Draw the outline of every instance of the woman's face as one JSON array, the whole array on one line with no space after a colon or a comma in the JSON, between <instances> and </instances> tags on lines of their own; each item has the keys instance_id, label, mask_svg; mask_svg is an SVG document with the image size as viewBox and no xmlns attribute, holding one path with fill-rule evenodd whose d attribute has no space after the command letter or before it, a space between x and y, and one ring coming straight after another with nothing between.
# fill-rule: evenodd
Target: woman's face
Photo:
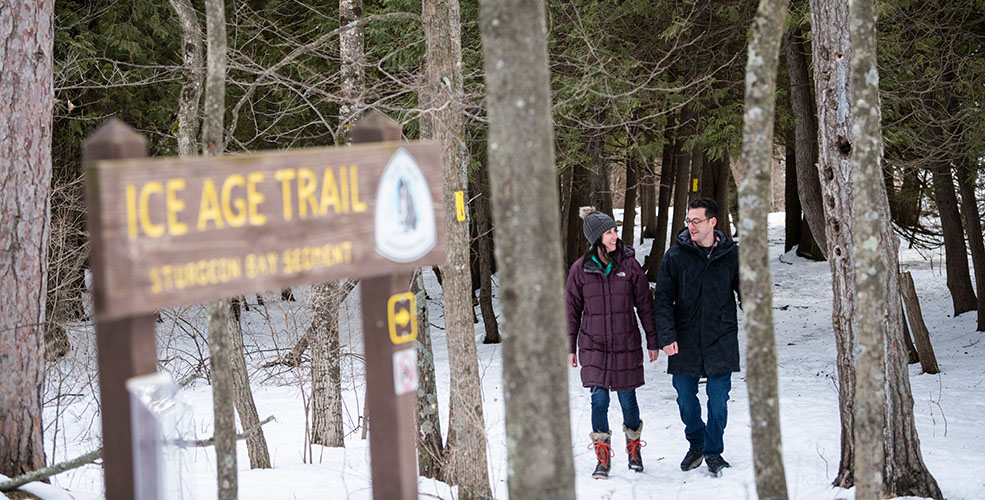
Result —
<instances>
[{"instance_id":1,"label":"woman's face","mask_svg":"<svg viewBox=\"0 0 985 500\"><path fill-rule=\"evenodd\" d=\"M617 228L614 227L602 234L602 242L605 247L607 252L611 252L615 250L617 245L618 237Z\"/></svg>"}]
</instances>

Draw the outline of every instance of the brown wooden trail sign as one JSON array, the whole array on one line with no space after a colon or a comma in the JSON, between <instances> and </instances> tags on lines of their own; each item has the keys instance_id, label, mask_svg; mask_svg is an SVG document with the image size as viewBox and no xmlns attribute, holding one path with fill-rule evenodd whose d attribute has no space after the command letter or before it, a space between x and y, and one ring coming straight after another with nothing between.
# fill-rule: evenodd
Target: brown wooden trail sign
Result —
<instances>
[{"instance_id":1,"label":"brown wooden trail sign","mask_svg":"<svg viewBox=\"0 0 985 500\"><path fill-rule=\"evenodd\" d=\"M414 412L416 393L416 316L407 273L415 267L444 263L445 249L440 148L436 142L402 143L399 125L379 112L371 112L352 129L353 143L366 143L350 147L320 148L213 157L146 159L146 140L123 123L112 119L84 143L93 284L104 430L104 463L107 499L135 499L130 407L124 384L127 378L153 373L156 362L152 313L158 309L346 277L364 277L361 286L369 405L373 410L373 429L370 436L374 498L417 498Z\"/></svg>"}]
</instances>

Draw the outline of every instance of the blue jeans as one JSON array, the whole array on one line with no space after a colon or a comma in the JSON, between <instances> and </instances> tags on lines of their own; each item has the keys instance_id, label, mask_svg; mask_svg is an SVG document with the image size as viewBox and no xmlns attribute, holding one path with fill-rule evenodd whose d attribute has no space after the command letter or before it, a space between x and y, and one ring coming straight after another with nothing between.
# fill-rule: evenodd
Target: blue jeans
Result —
<instances>
[{"instance_id":1,"label":"blue jeans","mask_svg":"<svg viewBox=\"0 0 985 500\"><path fill-rule=\"evenodd\" d=\"M594 432L602 432L606 433L610 432L608 420L608 411L610 400L609 390L602 387L591 387L592 427ZM626 391L617 391L617 395L622 409L623 419L623 423L628 429L635 430L639 429L640 423L639 408L634 388Z\"/></svg>"},{"instance_id":2,"label":"blue jeans","mask_svg":"<svg viewBox=\"0 0 985 500\"><path fill-rule=\"evenodd\" d=\"M697 397L699 377L693 377L677 375L673 375L673 384L678 394L677 401L682 421L685 425L685 435L692 448L702 449L705 457L719 456L724 450L723 435L727 422L727 403L731 386L731 372L723 375L712 376L707 378L706 391L708 398L708 412L707 425L702 419L702 413L700 403Z\"/></svg>"}]
</instances>

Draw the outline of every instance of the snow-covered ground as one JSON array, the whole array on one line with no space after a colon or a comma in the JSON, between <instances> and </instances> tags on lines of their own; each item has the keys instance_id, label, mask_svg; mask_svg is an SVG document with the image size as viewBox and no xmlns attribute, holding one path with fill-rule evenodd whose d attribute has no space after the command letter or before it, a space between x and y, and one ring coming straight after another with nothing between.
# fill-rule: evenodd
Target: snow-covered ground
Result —
<instances>
[{"instance_id":1,"label":"snow-covered ground","mask_svg":"<svg viewBox=\"0 0 985 500\"><path fill-rule=\"evenodd\" d=\"M245 444L239 444L239 497L243 499L298 499L371 498L368 441L362 439L359 421L364 399L358 292L351 294L341 318L346 355L343 359L346 447L340 450L305 444L305 400L310 390L308 368L262 367L293 344L307 325L304 309L306 290L298 289L299 303L285 303L274 292L265 296L267 306L253 307L243 314L248 356L256 404L261 418L272 415L277 419L264 427L273 469L250 470ZM855 493L830 487L839 462L839 426L834 344L831 329L831 289L828 263L807 261L783 250L783 213L769 215L784 465L791 499L816 500L852 499ZM985 500L985 431L975 423L985 412L985 334L975 331L974 311L953 319L940 256L902 249L901 267L912 272L941 371L938 375L923 374L918 364L910 367L915 416L925 462L949 500ZM664 354L656 362L646 364L646 385L637 390L644 425L643 474L626 469L622 433L613 434L614 467L609 481L592 480L594 453L587 449L590 420L589 392L581 386L577 369L569 369L570 421L578 498L633 498L742 500L756 498L745 371L734 374L724 455L732 465L720 479L709 476L704 468L682 473L678 465L687 449ZM99 446L99 416L95 401L94 357L91 330L75 332L76 357L50 373L46 390L45 447L49 464L78 456ZM475 324L482 387L491 484L495 498L507 498L506 446L502 389L502 351L499 345L482 345L483 324ZM180 380L207 360L202 310L186 307L180 316L168 313L158 330L162 368ZM431 272L426 273L443 431L447 431L448 359L437 285ZM210 447L184 452L180 477L190 498L216 498L214 453ZM53 484L70 491L70 496L43 494L42 498L102 499L102 467L91 465L53 477ZM201 377L184 389L180 397L189 406L190 428L198 439L211 436L212 408L210 386ZM423 498L457 498L456 488L422 477L418 488ZM617 430L621 416L615 400L610 409L610 421ZM637 248L640 260L649 252L650 240Z\"/></svg>"}]
</instances>

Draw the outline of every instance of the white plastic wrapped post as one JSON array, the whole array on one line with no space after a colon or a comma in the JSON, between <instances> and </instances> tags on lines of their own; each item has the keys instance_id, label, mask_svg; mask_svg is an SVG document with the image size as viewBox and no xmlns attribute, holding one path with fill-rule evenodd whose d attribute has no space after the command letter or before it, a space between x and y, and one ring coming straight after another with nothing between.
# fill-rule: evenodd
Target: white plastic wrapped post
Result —
<instances>
[{"instance_id":1,"label":"white plastic wrapped post","mask_svg":"<svg viewBox=\"0 0 985 500\"><path fill-rule=\"evenodd\" d=\"M193 498L194 487L191 483L193 476L188 469L189 458L184 450L194 442L193 417L191 407L181 396L179 388L168 373L156 373L128 379L126 384L130 397L134 469L135 500L185 500Z\"/></svg>"}]
</instances>

